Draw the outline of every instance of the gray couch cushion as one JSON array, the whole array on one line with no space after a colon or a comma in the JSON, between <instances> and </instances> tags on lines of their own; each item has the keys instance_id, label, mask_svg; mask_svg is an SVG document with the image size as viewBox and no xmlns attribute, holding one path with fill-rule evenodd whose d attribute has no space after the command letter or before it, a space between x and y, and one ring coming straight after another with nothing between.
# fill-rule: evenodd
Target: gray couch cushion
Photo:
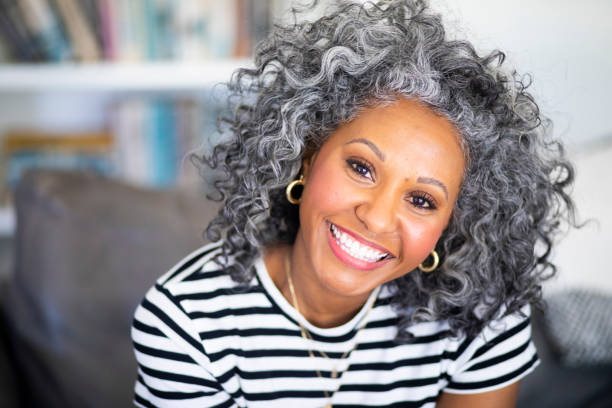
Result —
<instances>
[{"instance_id":1,"label":"gray couch cushion","mask_svg":"<svg viewBox=\"0 0 612 408\"><path fill-rule=\"evenodd\" d=\"M140 190L91 174L33 171L24 177L16 193L17 225L16 239L15 274L9 285L5 306L19 362L36 406L55 407L131 407L136 370L129 333L134 310L146 291L161 274L189 252L205 243L203 232L208 220L214 215L216 205L205 200L176 193Z\"/></svg>"},{"instance_id":2,"label":"gray couch cushion","mask_svg":"<svg viewBox=\"0 0 612 408\"><path fill-rule=\"evenodd\" d=\"M570 367L563 364L558 359L552 343L547 339L551 336L545 323L546 317L538 310L533 310L532 321L533 337L541 362L534 372L523 379L520 386L516 408L576 408L580 407L597 408L607 408L612 407L612 366L586 367Z\"/></svg>"},{"instance_id":3,"label":"gray couch cushion","mask_svg":"<svg viewBox=\"0 0 612 408\"><path fill-rule=\"evenodd\" d=\"M547 298L548 309L546 316L546 325L550 340L554 345L561 361L567 366L582 367L591 365L598 366L612 366L612 320L609 315L612 308L612 296L594 290L582 289L566 289L553 294Z\"/></svg>"}]
</instances>

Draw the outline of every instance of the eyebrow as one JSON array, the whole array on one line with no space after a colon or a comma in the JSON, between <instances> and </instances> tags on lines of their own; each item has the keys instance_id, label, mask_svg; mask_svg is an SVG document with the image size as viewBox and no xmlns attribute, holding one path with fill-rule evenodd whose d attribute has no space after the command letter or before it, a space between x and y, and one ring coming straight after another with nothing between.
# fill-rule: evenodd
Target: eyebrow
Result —
<instances>
[{"instance_id":1,"label":"eyebrow","mask_svg":"<svg viewBox=\"0 0 612 408\"><path fill-rule=\"evenodd\" d=\"M368 146L376 155L381 161L385 161L385 156L377 146L372 142L366 139L362 138L358 138L350 141L344 144L346 145L354 143L362 143Z\"/></svg>"},{"instance_id":2,"label":"eyebrow","mask_svg":"<svg viewBox=\"0 0 612 408\"><path fill-rule=\"evenodd\" d=\"M447 201L448 199L448 191L445 185L440 181L434 178L426 177L418 177L417 179L417 183L421 183L434 185L439 187L444 191Z\"/></svg>"}]
</instances>

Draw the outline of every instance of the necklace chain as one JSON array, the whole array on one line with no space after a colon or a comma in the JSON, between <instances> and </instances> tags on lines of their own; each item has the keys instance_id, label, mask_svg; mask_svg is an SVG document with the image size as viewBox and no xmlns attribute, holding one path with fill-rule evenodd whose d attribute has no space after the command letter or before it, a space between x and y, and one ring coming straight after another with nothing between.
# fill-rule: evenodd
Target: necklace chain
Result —
<instances>
[{"instance_id":1,"label":"necklace chain","mask_svg":"<svg viewBox=\"0 0 612 408\"><path fill-rule=\"evenodd\" d=\"M293 305L298 313L301 314L298 303L293 283L290 265L289 252L287 252L285 258L285 271L292 299ZM344 360L350 356L357 346L357 337L360 332L366 325L367 321L367 317L375 302L371 301L369 306L363 318L363 322L357 330L354 337L355 341L352 347L341 355L340 360ZM298 320L298 324L300 328L301 336L306 341L315 342L312 336L304 326L301 321ZM331 373L331 378L336 379L340 379L344 373L348 370L350 364L346 364L348 365L339 373L335 364ZM341 387L338 383L338 387L330 394L327 390L323 390L325 397L328 401L328 404L324 408L332 408L331 399L335 393ZM317 349L316 351L323 357L329 360L333 360L322 350ZM314 360L315 356L313 351L310 347L307 350L310 358ZM324 378L319 369L315 368L315 372L320 379Z\"/></svg>"}]
</instances>

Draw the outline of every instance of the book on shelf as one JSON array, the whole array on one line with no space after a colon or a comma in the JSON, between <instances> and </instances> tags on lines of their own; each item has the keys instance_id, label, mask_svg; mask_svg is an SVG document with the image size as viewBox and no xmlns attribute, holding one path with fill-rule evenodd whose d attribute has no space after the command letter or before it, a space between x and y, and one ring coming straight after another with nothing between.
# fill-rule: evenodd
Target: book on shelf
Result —
<instances>
[{"instance_id":1,"label":"book on shelf","mask_svg":"<svg viewBox=\"0 0 612 408\"><path fill-rule=\"evenodd\" d=\"M95 40L99 47L101 53L101 44L103 44L101 24L100 5L100 0L78 0L82 12L85 18L85 20L91 27L92 34L95 36Z\"/></svg>"},{"instance_id":2,"label":"book on shelf","mask_svg":"<svg viewBox=\"0 0 612 408\"><path fill-rule=\"evenodd\" d=\"M24 171L31 168L74 169L81 169L111 175L113 166L110 154L113 148L113 136L106 132L90 132L61 134L28 130L13 130L5 133L2 140L2 154L4 187L1 196L2 203L6 203L9 199L11 192L17 185Z\"/></svg>"},{"instance_id":3,"label":"book on shelf","mask_svg":"<svg viewBox=\"0 0 612 408\"><path fill-rule=\"evenodd\" d=\"M31 33L28 29L22 16L18 1L16 0L0 0L0 34L7 45L11 56L19 61L36 62L45 60L45 57L40 39Z\"/></svg>"},{"instance_id":4,"label":"book on shelf","mask_svg":"<svg viewBox=\"0 0 612 408\"><path fill-rule=\"evenodd\" d=\"M80 3L76 0L53 0L60 15L71 44L74 58L78 60L88 62L100 60L100 51L98 42L94 30L96 30L95 21L89 20Z\"/></svg>"},{"instance_id":5,"label":"book on shelf","mask_svg":"<svg viewBox=\"0 0 612 408\"><path fill-rule=\"evenodd\" d=\"M165 100L127 99L116 104L111 122L116 139L117 170L121 178L140 185L159 187L176 187L186 189L198 189L197 171L189 161L188 155L202 146L202 114L203 108L196 102L188 100Z\"/></svg>"},{"instance_id":6,"label":"book on shelf","mask_svg":"<svg viewBox=\"0 0 612 408\"><path fill-rule=\"evenodd\" d=\"M114 17L116 14L116 2L109 0L98 0L97 7L98 5L99 24L98 29L100 42L103 53L104 59L109 60L116 60L118 56L118 45L119 41L118 34L117 22Z\"/></svg>"},{"instance_id":7,"label":"book on shelf","mask_svg":"<svg viewBox=\"0 0 612 408\"><path fill-rule=\"evenodd\" d=\"M175 160L172 150L175 144L175 134L173 124L173 113L170 106L158 101L149 101L137 99L120 101L113 109L112 129L116 138L115 159L117 173L123 179L136 185L164 187L173 184L176 175L171 163Z\"/></svg>"},{"instance_id":8,"label":"book on shelf","mask_svg":"<svg viewBox=\"0 0 612 408\"><path fill-rule=\"evenodd\" d=\"M108 60L135 61L166 60L194 60L210 58L247 57L252 53L253 45L265 36L270 26L271 14L275 8L275 1L249 0L198 1L152 0L0 0L0 34L17 61L63 61L67 60L88 61Z\"/></svg>"},{"instance_id":9,"label":"book on shelf","mask_svg":"<svg viewBox=\"0 0 612 408\"><path fill-rule=\"evenodd\" d=\"M53 9L47 0L18 0L17 4L25 26L31 36L37 39L42 48L42 52L47 60L54 61L60 61L70 56L70 48L62 30L60 23L55 17Z\"/></svg>"},{"instance_id":10,"label":"book on shelf","mask_svg":"<svg viewBox=\"0 0 612 408\"><path fill-rule=\"evenodd\" d=\"M190 156L192 153L197 155L205 150L204 140L206 139L206 135L214 134L214 129L212 129L206 114L210 112L211 107L205 108L194 100L177 100L176 121L177 146L175 151L177 164L176 168L177 180L177 188L185 190L193 190L195 186L202 186L202 181L197 169L192 162Z\"/></svg>"},{"instance_id":11,"label":"book on shelf","mask_svg":"<svg viewBox=\"0 0 612 408\"><path fill-rule=\"evenodd\" d=\"M11 52L8 47L5 40L3 39L1 35L0 36L0 64L2 64L10 62L11 56L10 52Z\"/></svg>"},{"instance_id":12,"label":"book on shelf","mask_svg":"<svg viewBox=\"0 0 612 408\"><path fill-rule=\"evenodd\" d=\"M97 153L107 153L112 147L112 136L106 132L61 133L52 133L29 130L14 130L6 133L3 138L2 143L4 152L10 154L18 151L42 149L52 151L83 151Z\"/></svg>"},{"instance_id":13,"label":"book on shelf","mask_svg":"<svg viewBox=\"0 0 612 408\"><path fill-rule=\"evenodd\" d=\"M3 201L17 185L23 172L30 168L41 168L83 170L92 171L136 185L151 188L174 188L202 192L206 187L206 181L201 179L198 170L192 162L190 154L201 155L210 148L211 141L206 142L206 135L213 134L216 120L200 101L181 99L132 97L119 100L113 105L108 130L75 133L71 132L52 133L38 130L13 130L5 132L2 138L2 175L4 182Z\"/></svg>"},{"instance_id":14,"label":"book on shelf","mask_svg":"<svg viewBox=\"0 0 612 408\"><path fill-rule=\"evenodd\" d=\"M213 125L209 123L208 110L198 102L186 99L161 99L127 98L116 103L112 110L111 128L115 138L115 147L114 151L117 175L122 179L137 185L159 188L176 188L188 190L202 191L205 186L190 158L191 153L202 154L208 146L204 142L208 136L214 132Z\"/></svg>"}]
</instances>

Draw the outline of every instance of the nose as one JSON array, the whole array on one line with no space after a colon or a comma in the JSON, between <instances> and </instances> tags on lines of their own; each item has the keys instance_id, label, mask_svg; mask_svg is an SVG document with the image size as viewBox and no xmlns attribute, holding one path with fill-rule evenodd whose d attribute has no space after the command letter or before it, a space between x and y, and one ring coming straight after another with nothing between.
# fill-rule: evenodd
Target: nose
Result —
<instances>
[{"instance_id":1,"label":"nose","mask_svg":"<svg viewBox=\"0 0 612 408\"><path fill-rule=\"evenodd\" d=\"M397 198L392 197L392 194L386 194L379 190L366 197L356 206L355 211L356 216L364 225L368 230L374 233L381 233L392 232L396 229L397 217Z\"/></svg>"}]
</instances>

